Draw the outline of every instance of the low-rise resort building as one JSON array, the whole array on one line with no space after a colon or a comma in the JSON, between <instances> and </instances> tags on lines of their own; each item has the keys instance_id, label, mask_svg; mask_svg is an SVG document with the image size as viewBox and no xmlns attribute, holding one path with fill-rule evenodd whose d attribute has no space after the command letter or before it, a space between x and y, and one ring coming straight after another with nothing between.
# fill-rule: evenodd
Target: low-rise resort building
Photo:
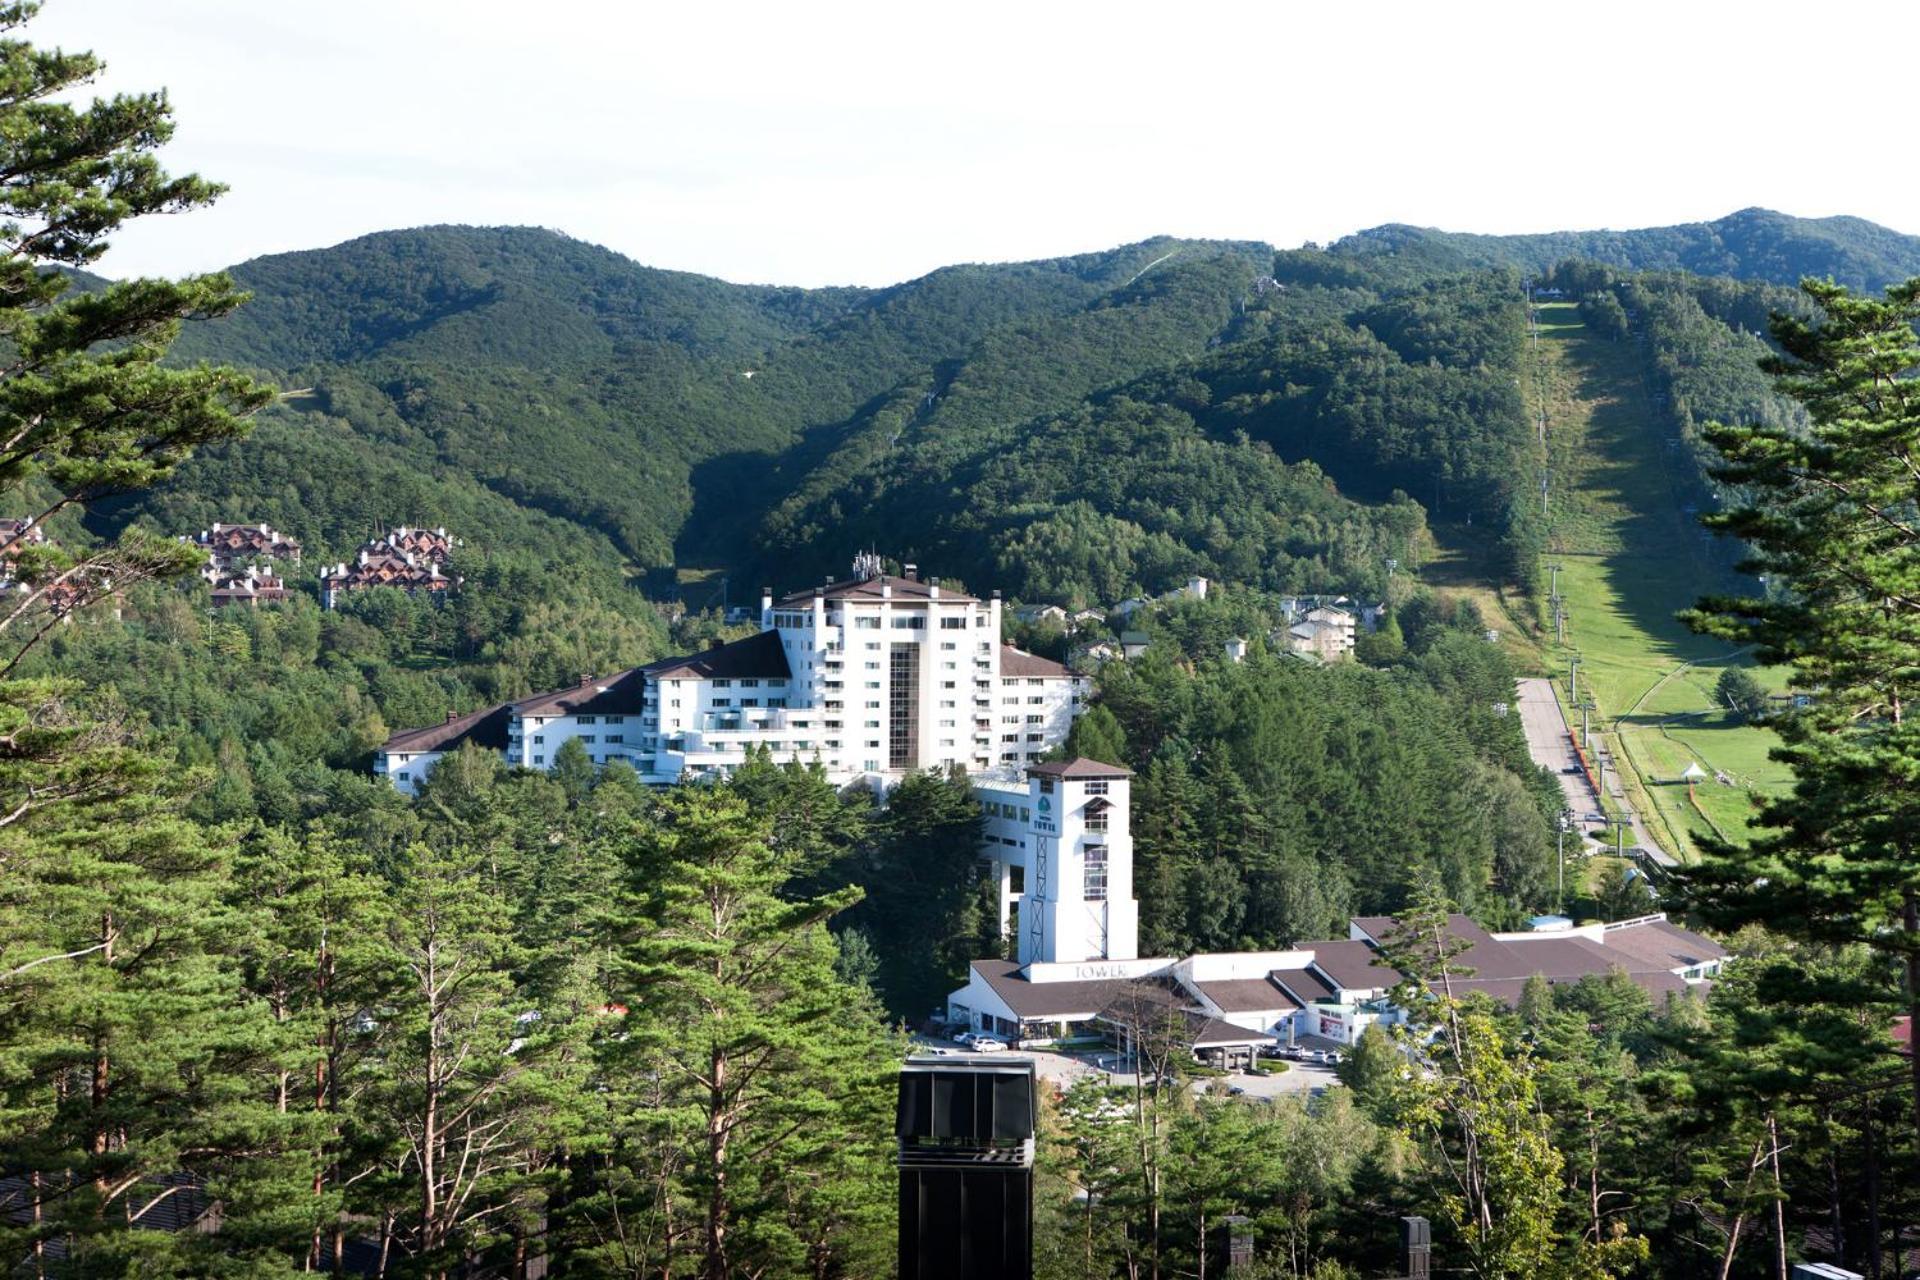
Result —
<instances>
[{"instance_id":1,"label":"low-rise resort building","mask_svg":"<svg viewBox=\"0 0 1920 1280\"><path fill-rule=\"evenodd\" d=\"M1084 759L1048 760L1088 701L1087 677L1000 641L1001 600L976 598L921 578L911 565L894 577L863 556L855 577L779 598L763 592L757 635L474 712L392 737L377 755L376 770L411 794L446 753L467 744L500 753L510 765L549 770L564 742L578 741L595 764L624 760L652 785L725 776L762 746L778 761L818 762L833 782L884 790L908 772L962 766L983 809L983 852L1013 959L979 959L945 1005L947 1020L1021 1044L1099 1035L1130 1049L1146 1021L1178 1028L1182 1047L1226 1064L1286 1042L1349 1046L1370 1024L1399 1020L1392 993L1403 977L1384 958L1393 920L1354 918L1346 938L1304 942L1282 951L1141 958L1133 883L1129 769ZM1710 980L1728 955L1719 945L1657 916L1579 927L1548 917L1533 932L1493 933L1458 914L1449 919L1458 993L1480 992L1512 1005L1534 975L1556 984L1620 972L1660 1000Z\"/></svg>"}]
</instances>

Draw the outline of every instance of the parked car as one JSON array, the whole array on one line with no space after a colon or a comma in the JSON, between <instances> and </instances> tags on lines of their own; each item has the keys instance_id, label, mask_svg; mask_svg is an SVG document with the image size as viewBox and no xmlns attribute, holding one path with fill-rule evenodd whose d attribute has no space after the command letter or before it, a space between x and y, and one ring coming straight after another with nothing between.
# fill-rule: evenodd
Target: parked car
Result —
<instances>
[{"instance_id":1,"label":"parked car","mask_svg":"<svg viewBox=\"0 0 1920 1280\"><path fill-rule=\"evenodd\" d=\"M1576 775L1584 772L1579 764L1571 764L1564 767L1561 771L1563 774Z\"/></svg>"},{"instance_id":2,"label":"parked car","mask_svg":"<svg viewBox=\"0 0 1920 1280\"><path fill-rule=\"evenodd\" d=\"M956 1043L962 1046L971 1047L976 1040L985 1034L968 1028L951 1037Z\"/></svg>"},{"instance_id":3,"label":"parked car","mask_svg":"<svg viewBox=\"0 0 1920 1280\"><path fill-rule=\"evenodd\" d=\"M1009 1046L1005 1043L986 1035L975 1035L971 1040L968 1047L975 1053L990 1053L1006 1051Z\"/></svg>"}]
</instances>

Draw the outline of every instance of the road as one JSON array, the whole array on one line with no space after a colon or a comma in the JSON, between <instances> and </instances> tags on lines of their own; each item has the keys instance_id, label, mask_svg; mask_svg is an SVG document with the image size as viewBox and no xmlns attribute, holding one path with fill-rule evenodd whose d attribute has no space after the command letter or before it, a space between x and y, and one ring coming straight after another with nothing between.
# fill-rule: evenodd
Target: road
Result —
<instances>
[{"instance_id":1,"label":"road","mask_svg":"<svg viewBox=\"0 0 1920 1280\"><path fill-rule=\"evenodd\" d=\"M1601 810L1591 782L1584 771L1569 773L1567 769L1578 764L1567 724L1549 679L1537 678L1517 680L1522 725L1533 762L1555 774L1565 795L1568 809L1576 815L1582 835L1605 834L1605 823L1590 822L1589 816ZM1628 819L1635 844L1660 866L1677 866L1675 859L1655 842L1632 804L1627 799L1616 768L1606 769L1608 797Z\"/></svg>"}]
</instances>

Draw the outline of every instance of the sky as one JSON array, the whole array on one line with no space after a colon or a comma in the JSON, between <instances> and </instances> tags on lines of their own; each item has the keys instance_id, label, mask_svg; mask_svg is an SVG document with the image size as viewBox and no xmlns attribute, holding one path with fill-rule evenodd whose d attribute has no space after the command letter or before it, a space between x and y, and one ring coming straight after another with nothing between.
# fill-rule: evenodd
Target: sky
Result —
<instances>
[{"instance_id":1,"label":"sky","mask_svg":"<svg viewBox=\"0 0 1920 1280\"><path fill-rule=\"evenodd\" d=\"M382 230L435 223L539 225L606 246L644 263L755 283L888 284L955 262L1019 260L1093 251L1158 235L1264 240L1286 248L1391 221L1495 233L1698 222L1756 204L1807 217L1846 213L1920 233L1920 182L1903 160L1913 111L1903 62L1920 37L1920 6L1903 0L1596 2L1161 3L667 0L50 0L24 31L33 43L92 50L109 64L94 92L168 90L178 126L165 162L230 185L216 207L125 227L101 267L108 275L179 275Z\"/></svg>"}]
</instances>

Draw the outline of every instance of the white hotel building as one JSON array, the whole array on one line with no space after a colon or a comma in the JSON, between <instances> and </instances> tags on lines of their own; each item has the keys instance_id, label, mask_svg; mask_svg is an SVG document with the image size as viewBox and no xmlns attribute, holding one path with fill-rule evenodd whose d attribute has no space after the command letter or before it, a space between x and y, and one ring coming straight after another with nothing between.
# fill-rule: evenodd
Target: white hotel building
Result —
<instances>
[{"instance_id":1,"label":"white hotel building","mask_svg":"<svg viewBox=\"0 0 1920 1280\"><path fill-rule=\"evenodd\" d=\"M561 744L577 738L596 764L624 759L649 783L668 784L690 777L724 776L762 746L778 761L819 762L834 782L887 781L916 770L957 764L977 775L1013 774L1063 742L1091 687L1088 678L1002 642L1000 595L984 601L921 579L910 564L900 577L873 572L776 599L763 592L758 635L498 706L393 736L376 756L375 771L412 794L441 756L467 742L500 751L510 765L549 769Z\"/></svg>"}]
</instances>

